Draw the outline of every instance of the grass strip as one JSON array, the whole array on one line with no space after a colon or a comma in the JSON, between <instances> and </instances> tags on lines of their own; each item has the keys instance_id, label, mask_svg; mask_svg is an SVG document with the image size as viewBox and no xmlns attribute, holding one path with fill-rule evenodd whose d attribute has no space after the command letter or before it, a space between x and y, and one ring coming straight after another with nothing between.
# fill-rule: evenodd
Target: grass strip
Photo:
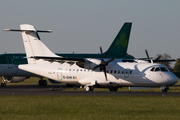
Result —
<instances>
[{"instance_id":1,"label":"grass strip","mask_svg":"<svg viewBox=\"0 0 180 120\"><path fill-rule=\"evenodd\" d=\"M180 97L167 97L163 96L159 97L153 96L155 97L145 96L30 96L32 95L22 96L14 95L10 96L6 95L2 95L0 98L1 105L0 106L0 120L16 120L16 119L20 120L29 119L27 120L36 119L43 120L50 119L65 120L63 119L72 120L101 120L99 119L107 120L118 119L129 120L133 119L134 120L140 120L138 119L145 120L162 120L167 119L180 120Z\"/></svg>"}]
</instances>

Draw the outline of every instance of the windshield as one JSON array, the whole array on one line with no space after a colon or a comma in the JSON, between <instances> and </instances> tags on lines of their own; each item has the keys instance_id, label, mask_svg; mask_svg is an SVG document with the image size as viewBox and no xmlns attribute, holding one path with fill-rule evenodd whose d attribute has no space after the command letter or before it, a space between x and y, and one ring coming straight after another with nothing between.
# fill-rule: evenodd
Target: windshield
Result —
<instances>
[{"instance_id":1,"label":"windshield","mask_svg":"<svg viewBox=\"0 0 180 120\"><path fill-rule=\"evenodd\" d=\"M167 72L169 70L165 67L154 67L150 69L150 71L155 72L162 71L163 72Z\"/></svg>"}]
</instances>

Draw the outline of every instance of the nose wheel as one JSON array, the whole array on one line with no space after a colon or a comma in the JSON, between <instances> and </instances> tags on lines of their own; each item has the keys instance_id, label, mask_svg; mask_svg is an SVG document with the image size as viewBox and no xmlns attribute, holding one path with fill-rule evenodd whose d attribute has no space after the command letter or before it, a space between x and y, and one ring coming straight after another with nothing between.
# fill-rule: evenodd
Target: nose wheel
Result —
<instances>
[{"instance_id":1,"label":"nose wheel","mask_svg":"<svg viewBox=\"0 0 180 120\"><path fill-rule=\"evenodd\" d=\"M163 86L159 88L163 91L161 92L167 92L169 88L168 86Z\"/></svg>"},{"instance_id":2,"label":"nose wheel","mask_svg":"<svg viewBox=\"0 0 180 120\"><path fill-rule=\"evenodd\" d=\"M162 88L162 92L167 92L167 88L163 89Z\"/></svg>"}]
</instances>

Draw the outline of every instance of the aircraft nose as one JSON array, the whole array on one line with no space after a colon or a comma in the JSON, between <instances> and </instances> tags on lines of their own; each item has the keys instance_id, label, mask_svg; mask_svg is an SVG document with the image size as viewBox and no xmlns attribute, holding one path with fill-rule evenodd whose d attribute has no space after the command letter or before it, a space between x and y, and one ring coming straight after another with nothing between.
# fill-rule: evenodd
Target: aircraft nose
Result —
<instances>
[{"instance_id":1,"label":"aircraft nose","mask_svg":"<svg viewBox=\"0 0 180 120\"><path fill-rule=\"evenodd\" d=\"M178 77L176 75L172 74L171 77L171 81L172 85L178 82Z\"/></svg>"}]
</instances>

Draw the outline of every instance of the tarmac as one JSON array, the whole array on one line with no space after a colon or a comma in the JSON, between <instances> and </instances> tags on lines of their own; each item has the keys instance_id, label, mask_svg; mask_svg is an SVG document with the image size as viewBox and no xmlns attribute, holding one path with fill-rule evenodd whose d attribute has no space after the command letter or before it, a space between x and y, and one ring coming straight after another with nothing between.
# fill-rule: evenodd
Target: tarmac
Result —
<instances>
[{"instance_id":1,"label":"tarmac","mask_svg":"<svg viewBox=\"0 0 180 120\"><path fill-rule=\"evenodd\" d=\"M49 85L45 86L31 85L9 85L5 87L0 87L0 95L49 95L68 96L80 96L78 95L85 96L180 96L180 92L143 92L119 91L118 92L112 91L114 92L106 91L88 91L90 92L84 91L77 91L75 87L68 87L65 85ZM72 91L63 91L64 89L68 89L66 88L72 88Z\"/></svg>"}]
</instances>

